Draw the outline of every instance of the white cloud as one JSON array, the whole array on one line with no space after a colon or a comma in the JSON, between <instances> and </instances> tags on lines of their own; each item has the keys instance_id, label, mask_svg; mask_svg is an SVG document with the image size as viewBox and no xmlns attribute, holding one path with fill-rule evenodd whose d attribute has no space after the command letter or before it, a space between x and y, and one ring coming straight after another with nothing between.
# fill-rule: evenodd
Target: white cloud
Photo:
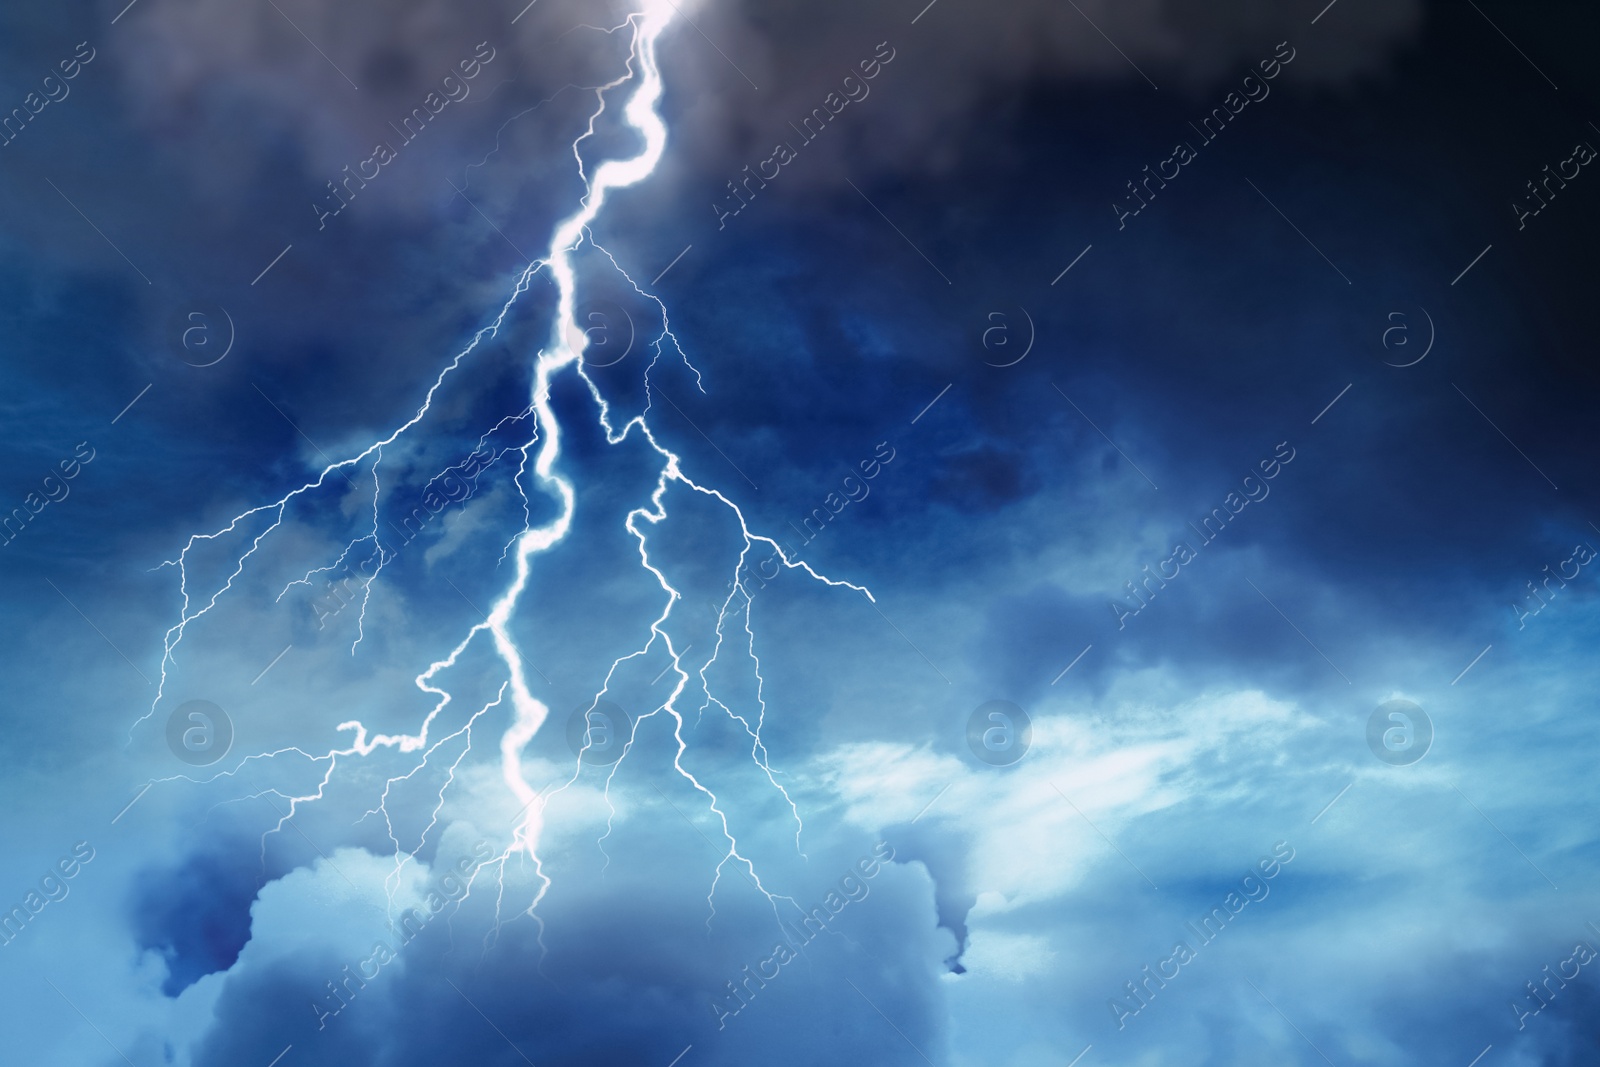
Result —
<instances>
[{"instance_id":1,"label":"white cloud","mask_svg":"<svg viewBox=\"0 0 1600 1067\"><path fill-rule=\"evenodd\" d=\"M1252 788L1236 766L1220 777L1201 756L1271 762L1287 738L1304 727L1291 705L1250 690L1201 697L1170 708L1129 702L1097 718L1058 712L1034 717L1032 748L1018 765L994 769L919 745L882 741L846 744L819 756L814 774L839 796L851 822L874 831L911 820L935 795L939 797L921 818L960 833L967 839L968 884L973 892L995 894L991 909L999 911L1058 897L1081 883L1099 862L1124 862L1100 835L1116 840L1136 820L1204 794Z\"/></svg>"},{"instance_id":2,"label":"white cloud","mask_svg":"<svg viewBox=\"0 0 1600 1067\"><path fill-rule=\"evenodd\" d=\"M1057 954L1049 945L1048 940L1040 935L1009 933L975 927L962 960L968 974L979 977L1011 982L1020 982L1042 976L1052 970Z\"/></svg>"}]
</instances>

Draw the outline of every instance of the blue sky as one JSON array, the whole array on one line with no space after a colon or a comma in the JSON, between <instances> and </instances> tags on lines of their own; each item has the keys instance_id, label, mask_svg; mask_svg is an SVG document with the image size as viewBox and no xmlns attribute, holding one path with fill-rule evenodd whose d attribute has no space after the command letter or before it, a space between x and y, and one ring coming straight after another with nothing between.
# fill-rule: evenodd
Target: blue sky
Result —
<instances>
[{"instance_id":1,"label":"blue sky","mask_svg":"<svg viewBox=\"0 0 1600 1067\"><path fill-rule=\"evenodd\" d=\"M1590 143L1592 15L1575 5L1145 4L619 6L386 3L355 13L306 0L263 8L144 1L6 12L0 92L33 117L0 150L4 229L1 606L11 621L0 971L19 1059L101 1065L798 1064L844 1058L945 1067L1249 1062L1555 1066L1592 1062L1600 902L1590 821L1596 598L1589 236L1600 219L1574 146ZM648 178L611 191L580 242L553 251L571 271L572 324L561 326L562 271L540 261L606 162L640 155L641 33L655 18L665 144ZM731 218L715 206L818 106L836 116ZM598 698L627 713L626 753L573 751ZM979 758L993 700L1027 713L1027 749ZM336 216L319 217L379 140L399 147ZM1183 143L1197 151L1175 178L1130 191ZM1220 106L1235 115L1211 142L1192 126ZM407 143L391 125L420 107L432 117ZM1406 700L1427 722L1387 719Z\"/></svg>"}]
</instances>

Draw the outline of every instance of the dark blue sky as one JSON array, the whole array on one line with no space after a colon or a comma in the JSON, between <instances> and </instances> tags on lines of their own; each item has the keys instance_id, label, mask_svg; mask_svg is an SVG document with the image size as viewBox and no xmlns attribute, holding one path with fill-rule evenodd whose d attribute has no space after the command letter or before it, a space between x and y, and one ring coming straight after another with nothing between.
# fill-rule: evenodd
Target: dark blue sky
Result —
<instances>
[{"instance_id":1,"label":"dark blue sky","mask_svg":"<svg viewBox=\"0 0 1600 1067\"><path fill-rule=\"evenodd\" d=\"M679 5L222 3L118 0L0 14L3 146L0 604L11 624L0 983L15 1008L11 1044L28 1063L235 1065L896 1063L1007 1067L1185 1062L1579 1064L1593 1061L1600 855L1592 829L1596 606L1594 282L1595 17L1578 4L1296 3ZM648 176L595 194L606 162L649 157ZM582 760L569 743L599 697L613 713ZM552 234L586 204L601 206L578 240L552 248ZM646 97L659 61L661 148Z\"/></svg>"}]
</instances>

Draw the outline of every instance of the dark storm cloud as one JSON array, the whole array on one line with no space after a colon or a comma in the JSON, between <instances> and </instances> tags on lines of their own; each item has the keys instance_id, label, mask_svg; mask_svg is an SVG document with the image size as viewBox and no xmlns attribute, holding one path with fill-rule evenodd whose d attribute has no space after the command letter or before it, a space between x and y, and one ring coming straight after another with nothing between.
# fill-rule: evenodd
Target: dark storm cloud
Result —
<instances>
[{"instance_id":1,"label":"dark storm cloud","mask_svg":"<svg viewBox=\"0 0 1600 1067\"><path fill-rule=\"evenodd\" d=\"M399 0L351 8L296 1L250 9L212 0L131 13L124 31L136 43L123 52L120 75L131 95L129 116L152 135L193 141L223 130L242 111L266 119L309 174L338 180L343 168L369 156L374 143L389 142L398 154L427 156L435 166L409 165L403 178L383 172L371 195L413 210L439 198L437 165L476 148L475 162L494 147L482 134L505 123L507 96L526 107L560 93L583 95L567 85L596 85L617 75L596 62L626 56L627 34L603 32L623 22L623 10L546 3L534 6L513 26L503 3L447 3Z\"/></svg>"},{"instance_id":2,"label":"dark storm cloud","mask_svg":"<svg viewBox=\"0 0 1600 1067\"><path fill-rule=\"evenodd\" d=\"M849 408L858 427L899 424L897 481L880 499L901 536L842 524L816 552L858 551L898 574L935 575L921 561L984 558L928 508L964 481L1006 498L1017 468L959 463L973 432L952 433L943 449L927 445L944 427L969 421L1028 457L1020 469L1042 473L1097 455L1101 474L1124 477L1141 493L1128 460L1090 428L1090 418L1163 487L1104 521L1094 493L1065 497L1056 530L1093 526L1104 544L1149 537L1154 554L1094 575L1109 600L1214 510L1281 441L1300 457L1135 627L1134 649L1200 669L1221 650L1261 668L1281 659L1295 637L1244 579L1264 582L1258 551L1301 576L1276 588L1332 618L1355 654L1375 650L1358 636L1379 616L1463 645L1476 627L1487 644L1511 618L1505 596L1585 530L1584 516L1539 473L1567 487L1592 480L1571 444L1588 401L1536 358L1508 365L1501 353L1528 350L1528 335L1585 314L1560 254L1510 244L1515 264L1540 278L1535 313L1472 297L1449 282L1483 245L1439 240L1442 223L1423 204L1395 218L1372 181L1354 181L1326 144L1364 138L1380 153L1444 161L1461 147L1453 129L1431 129L1420 146L1413 132L1434 103L1400 96L1392 124L1378 124L1293 83L1308 64L1279 80L1278 96L1242 117L1197 165L1119 232L1109 201L1160 145L1188 128L1147 109L1136 81L1099 112L1074 110L1078 96L1063 92L1017 121L1054 124L1019 152L1021 165L997 175L980 158L948 172L935 194L888 185L874 200L918 248L913 249L848 189L836 206L868 220L864 229L809 222L818 200L792 200L773 183L719 239L747 266L734 277L676 279L696 295L677 319L690 351L705 351L715 337L759 358L708 362L711 381L734 380L785 413L739 429L744 410L696 400L694 420L770 487L793 478L797 462L834 460L795 385L827 383L834 422ZM1496 89L1424 48L1407 59L1407 76L1446 79L1439 93L1462 91L1497 129L1517 127L1524 109L1555 125L1534 89L1497 105ZM1028 360L1007 371L984 366L980 336L995 308L1031 307L1041 340ZM1443 324L1432 358L1407 370L1385 365L1384 333L1398 312L1424 344L1423 305ZM802 321L831 316L834 323L873 313L884 325L869 344L807 345ZM1494 184L1469 177L1447 194L1481 215L1484 242L1511 236ZM1244 178L1252 177L1318 243L1314 250ZM1061 249L1031 280L1018 277L1033 248ZM1091 241L1095 249L1057 289L1048 280ZM1297 65L1340 43L1320 36L1301 45ZM1315 589L1337 582L1351 602L1335 610ZM917 258L919 250L960 282L951 289ZM909 417L953 386L914 429ZM1483 507L1484 479L1493 483L1500 505ZM906 267L887 279L876 265L886 258ZM1015 516L1012 529L1038 530L1035 516ZM894 379L893 393L850 382ZM1311 422L1349 384L1352 390L1313 426ZM1438 30L1476 36L1482 22ZM1586 204L1570 198L1553 206L1584 214ZM1338 7L1316 28L1339 30ZM1080 144L1097 147L1092 161L1075 159ZM1319 249L1356 280L1349 286ZM804 212L805 233L784 219Z\"/></svg>"},{"instance_id":3,"label":"dark storm cloud","mask_svg":"<svg viewBox=\"0 0 1600 1067\"><path fill-rule=\"evenodd\" d=\"M1043 84L1105 82L1147 88L1146 76L1180 94L1208 86L1270 54L1276 41L1301 36L1312 12L1265 0L1245 4L1203 5L1146 0L1137 3L1089 2L1074 6L1047 2L978 4L941 1L924 9L924 3L819 6L797 3L707 4L697 16L726 59L699 39L678 42L675 91L690 101L678 132L692 158L752 164L770 155L774 141L787 141L808 159L779 180L796 185L843 185L843 176L886 171L906 175L949 169L986 137L972 135L1008 112L1017 91ZM1334 38L1306 68L1307 79L1325 83L1343 82L1386 67L1392 48L1412 35L1421 23L1421 4L1408 2L1354 7L1326 26ZM804 142L792 126L820 107L836 112L847 131ZM877 69L883 41L894 58ZM875 75L863 81L863 61Z\"/></svg>"},{"instance_id":4,"label":"dark storm cloud","mask_svg":"<svg viewBox=\"0 0 1600 1067\"><path fill-rule=\"evenodd\" d=\"M674 146L665 177L675 181L686 167L740 168L794 135L793 125L821 107L825 118L849 104L848 132L795 144L807 158L787 185L840 184L842 174L887 170L918 174L955 165L971 129L991 122L1018 89L1052 83L1166 81L1169 93L1204 89L1269 55L1277 41L1302 36L1309 13L1266 2L1203 7L1151 0L1125 5L1098 0L1078 7L1041 2L980 5L940 2L918 16L912 5L700 4L688 12L703 33L680 26L668 40ZM133 13L119 29L133 42L116 60L131 117L146 133L199 151L221 138L237 149L208 163L207 197L247 184L252 150L228 134L242 113L273 130L278 153L299 164L317 188L360 160L430 93L461 94L419 148L404 144L398 151L439 160L467 150L488 151L480 124L452 111L506 117L542 100L614 77L595 60L618 61L627 34L607 33L626 18L627 5L537 4L510 21L506 4L397 1L338 10L303 1L258 9L203 0ZM1385 69L1393 49L1418 31L1422 5L1408 1L1382 5L1349 5L1321 26L1322 45L1299 69L1306 81L1337 84ZM385 175L369 198L411 215L438 195L434 166L412 162L398 179ZM494 58L474 81L463 81L460 68L485 41Z\"/></svg>"},{"instance_id":5,"label":"dark storm cloud","mask_svg":"<svg viewBox=\"0 0 1600 1067\"><path fill-rule=\"evenodd\" d=\"M169 439L199 439L230 472L258 469L261 445L298 452L296 468L394 425L415 409L419 388L508 295L512 276L537 251L553 217L582 195L570 147L595 99L568 84L595 85L621 74L625 37L578 28L535 64L507 40L509 17L486 6L332 13L287 5L245 13L231 5L141 5L119 19L79 17L22 24L9 44L20 71L70 55L74 42L88 36L96 55L71 82L71 93L36 116L4 151L0 183L15 204L1 239L19 264L27 248L39 252L29 269L17 271L1 335L18 356L6 366L10 389L56 421L82 421L113 445L100 454L108 472L137 452L164 454L183 467L173 486L218 476L191 448L169 453ZM506 344L539 346L548 332L514 315L499 345L473 362L507 371ZM200 336L228 357L201 369L184 347L190 312L204 309ZM543 4L515 27L546 43L581 21L576 15L547 33ZM357 92L316 50L369 81ZM415 265L373 286L374 265ZM523 305L537 312L550 287L542 278ZM503 380L508 392L525 388L521 364ZM113 431L106 426L136 395L143 397ZM10 432L30 436L29 423L9 419Z\"/></svg>"},{"instance_id":6,"label":"dark storm cloud","mask_svg":"<svg viewBox=\"0 0 1600 1067\"><path fill-rule=\"evenodd\" d=\"M171 869L146 874L133 906L140 947L157 951L166 961L167 973L162 992L174 997L203 976L231 967L250 935L249 908L265 877L257 869L255 849L241 846L228 855L205 852Z\"/></svg>"},{"instance_id":7,"label":"dark storm cloud","mask_svg":"<svg viewBox=\"0 0 1600 1067\"><path fill-rule=\"evenodd\" d=\"M668 38L671 179L629 195L601 229L626 264L666 262L697 242L661 287L709 394L666 358L652 420L696 477L747 503L755 528L782 534L885 439L897 457L803 554L879 593L883 619L858 596L782 583L756 607L775 763L794 771L852 739L957 754L972 701L1005 694L1107 737L1136 703L1160 717L1204 688L1266 690L1280 706L1248 759L1220 746L1162 764L1156 786L1189 785L1190 817L1100 825L1178 898L1155 918L1189 916L1270 836L1237 826L1240 808L1272 824L1317 780L1302 822L1343 783L1374 688L1429 678L1451 701L1450 744L1526 754L1585 747L1584 720L1550 705L1586 677L1515 660L1504 690L1448 690L1449 677L1491 638L1498 647L1469 680L1498 679L1508 592L1569 552L1589 485L1576 306L1588 298L1578 239L1550 227L1515 246L1501 187L1517 188L1559 116L1424 38L1418 5L1337 3L1301 42L1321 5L1079 5L1155 81L1156 93L1071 5L939 3L859 11L705 7L687 11L761 90L686 26ZM566 84L621 70L605 18L542 1L508 31L516 6L397 4L350 10L278 1L328 59L270 7L141 2L79 80L9 151L5 180L30 208L8 217L7 387L21 400L6 432L21 492L81 410L104 424L148 380L158 382L73 490L30 530L12 606L27 667L16 746L41 767L120 740L133 700L80 665L102 662L138 681L79 615L25 569L43 559L96 624L146 668L177 594L151 567L192 525L277 494L413 404L442 361L505 298L513 271L579 194L568 148L589 97L569 89L540 111L514 118ZM707 994L771 951L771 913L726 869L708 942L704 898L716 854L664 806L634 819L630 832L662 841L556 881L545 970L525 919L482 956L473 922L432 928L320 1032L308 1000L352 958L330 948L349 929L322 909L345 888L300 838L274 840L303 865L255 893L250 845L165 858L132 884L130 949L166 958L136 980L161 1011L222 989L196 1063L267 1062L293 1040L295 1063L522 1063L485 1015L537 1064L694 1063L918 1062L1004 1045L1013 1062L1069 1062L1077 1022L1107 1027L1103 1001L1160 945L1136 875L1064 807L1061 820L1090 842L1088 886L1003 918L1060 956L1020 986L945 971L948 959L994 931L994 841L1025 857L1061 856L1061 823L1031 832L1040 797L967 792L965 836L910 817L942 781L908 801L903 862L820 944L717 1031ZM1449 974L1468 974L1487 1013L1548 960L1534 926L1498 914L1482 926L1531 947L1525 959L1483 961L1445 943L1537 881L1474 814L1430 778L1362 779L1318 833L1366 801L1335 863L1309 847L1256 926L1204 980L1166 994L1137 1033L1231 1064L1270 1026L1284 1061L1313 1056L1234 975L1276 971L1319 1046L1364 1025L1421 1063L1444 1053L1416 1031L1455 1033L1472 1021ZM294 657L252 690L277 582L265 581L185 654L186 679L251 693L259 726L319 740L352 708L403 720L411 675L503 585L497 528L446 560L462 595L441 588L422 544L390 574L361 659L296 615ZM557 389L580 511L569 548L545 557L517 623L553 680L555 728L617 653L641 643L662 601L619 518L652 481L651 454L601 442L587 395L569 379ZM441 404L429 446L391 456L400 505L522 394L551 289L538 278L504 339ZM1301 48L1290 75L1122 232L1108 206L1218 90L1285 37ZM704 193L760 157L885 38L898 50L862 98L717 240ZM347 210L318 230L311 197L486 37L497 57ZM1107 604L1285 439L1295 462L1122 631ZM201 282L225 278L245 333L213 375L174 362L163 324ZM1574 800L1497 781L1488 813L1542 863L1592 852L1587 833L1551 818ZM656 540L669 573L715 591L729 527L674 499ZM1444 330L1435 357L1407 374L1374 351L1395 300L1432 307ZM1032 309L1040 346L1015 369L989 366L981 338L998 307ZM1551 1063L1577 1062L1591 1041L1579 988L1534 1023ZM1579 585L1529 623L1580 666L1591 626ZM292 529L308 543L260 560L292 574L342 532L339 490ZM1394 961L1354 937L1383 915L1420 926L1404 983L1373 978ZM306 831L346 864L349 824L346 795L305 815ZM856 855L816 823L800 897ZM1416 875L1458 854L1491 877L1454 897ZM158 282L150 288L45 184L47 172ZM704 727L690 758L745 756L747 737ZM1247 184L1249 175L1355 280L1350 286ZM639 407L643 346L617 369L617 392ZM779 799L735 788L740 819L786 811ZM596 856L592 840L563 826L550 857ZM1362 180L1347 157L1354 143L1400 177ZM1468 55L1518 59L1478 20ZM548 726L529 748L566 766L565 738ZM1562 717L1561 734L1535 731L1501 706ZM1441 88L1379 96L1380 72ZM625 702L650 707L659 651ZM1448 281L1491 238L1496 250L1455 290ZM1411 799L1431 782L1452 805L1448 817ZM292 238L296 250L253 290L247 282ZM1512 447L1451 388L1454 382L1496 417ZM1587 233L1582 199L1565 194L1556 208ZM150 1023L122 1001L114 1036ZM1057 688L1049 681L1090 640L1097 646ZM1056 288L1049 280L1091 240L1096 247ZM466 180L490 224L443 183ZM671 751L659 718L640 753ZM836 809L838 796L818 788L801 810ZM462 771L492 777L493 743ZM1255 581L1309 636L1305 640L1245 580ZM1354 387L1314 428L1309 421L1349 381ZM837 180L849 174L895 224ZM304 916L272 909L303 890ZM1517 448L1562 484L1556 496ZM375 818L356 843L383 846Z\"/></svg>"},{"instance_id":8,"label":"dark storm cloud","mask_svg":"<svg viewBox=\"0 0 1600 1067\"><path fill-rule=\"evenodd\" d=\"M515 919L485 942L493 917L494 882L487 872L460 909L434 917L413 938L395 945L394 959L351 979L337 951L273 954L285 916L308 905L290 902L280 886L270 886L255 914L255 942L225 979L212 1028L195 1053L198 1067L229 1063L292 1043L299 1063L333 1065L357 1058L376 1067L408 1067L448 1060L512 1064L523 1060L561 1065L667 1062L693 1043L697 1063L734 1065L757 1053L767 1062L798 1064L868 1052L880 1063L922 1062L907 1040L937 1056L942 1039L931 977L907 980L907 967L928 968L951 942L923 920L929 888L919 866L887 866L775 977L749 977L781 937L770 907L729 871L709 935L704 917L711 863L692 862L678 876L641 878L615 871L605 884L579 889L558 871L550 899L541 907L542 939L528 918ZM825 883L818 871L851 870L855 858L847 846L818 850L794 894L806 904L820 903ZM674 840L686 832L671 809L659 804L651 816L669 820L656 834ZM313 877L337 887L339 878L320 862ZM714 997L739 1009L731 1014L712 1011ZM350 870L361 861L341 851L339 865ZM738 982L743 1006L728 996L727 983ZM305 887L314 873L300 871L292 881Z\"/></svg>"}]
</instances>

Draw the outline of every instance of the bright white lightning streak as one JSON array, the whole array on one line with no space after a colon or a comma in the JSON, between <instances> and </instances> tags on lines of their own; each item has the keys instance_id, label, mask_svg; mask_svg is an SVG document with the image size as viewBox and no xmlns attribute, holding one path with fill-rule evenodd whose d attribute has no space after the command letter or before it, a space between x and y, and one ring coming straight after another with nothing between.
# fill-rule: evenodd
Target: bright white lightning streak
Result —
<instances>
[{"instance_id":1,"label":"bright white lightning streak","mask_svg":"<svg viewBox=\"0 0 1600 1067\"><path fill-rule=\"evenodd\" d=\"M343 571L346 577L341 584L347 586L349 569L344 563L358 547L370 542L378 561L371 575L364 577L360 584L360 609L357 619L356 635L351 644L352 656L364 638L364 626L372 588L389 562L398 552L386 549L379 536L379 509L380 491L378 467L383 455L381 447L375 454L372 466L373 491L372 525L370 532L349 542L339 556L329 565L311 569L303 576L288 582L274 600L277 604L296 586L312 587L314 578ZM508 424L518 422L534 413L531 405L520 412L504 417L480 437L473 454L483 449L491 436ZM527 444L516 448L505 448L498 451L480 468L477 478L490 469L509 452L516 451L523 455L525 465ZM437 482L462 466L459 462L439 472L422 487L423 495ZM525 527L528 514L526 494L521 486L520 472L514 482L524 502ZM335 596L341 590L333 590Z\"/></svg>"},{"instance_id":2,"label":"bright white lightning streak","mask_svg":"<svg viewBox=\"0 0 1600 1067\"><path fill-rule=\"evenodd\" d=\"M512 674L512 699L519 716L502 740L502 768L508 789L523 803L525 814L515 839L533 860L540 887L526 912L532 916L549 885L537 855L544 806L557 789L539 802L521 773L520 753L548 715L548 708L517 685L522 665L514 642L503 626L526 581L526 558L561 540L570 521L574 496L571 484L554 472L561 433L548 403L550 374L580 360L587 340L575 317L576 279L570 256L603 206L608 190L635 184L653 172L665 147L666 129L656 110L663 87L654 52L655 42L670 19L665 7L657 7L638 28L633 55L641 85L624 109L624 117L644 137L645 149L630 161L606 161L596 171L582 209L557 227L547 259L558 288L555 352L541 354L534 395L546 436L534 466L537 474L562 497L563 511L546 530L525 532L519 545L517 578L498 604L505 608L500 622L490 620L496 646ZM641 561L668 596L663 612L650 626L650 639L643 648L613 663L606 685L620 663L644 654L661 637L679 678L662 708L674 718L674 769L704 795L720 822L730 850L717 867L717 879L729 859L742 860L757 888L775 905L775 897L762 883L751 862L740 854L716 795L681 764L687 745L681 734L683 721L674 704L689 680L671 638L662 628L681 595L649 559L647 539L636 523L641 518L653 524L666 520L665 492L673 480L718 499L738 516L747 549L754 538L737 506L721 494L698 485L682 473L679 456L662 446L641 415L631 420L618 432L611 426L608 401L579 364L578 370L597 406L609 442L620 443L635 426L664 462L649 506L631 510L624 524L639 542ZM603 102L577 143L591 135L604 108ZM663 314L664 336L670 336L664 305L656 301ZM617 769L615 764L606 778L608 807L610 783ZM808 573L830 584L841 584L822 577L806 566Z\"/></svg>"},{"instance_id":3,"label":"bright white lightning streak","mask_svg":"<svg viewBox=\"0 0 1600 1067\"><path fill-rule=\"evenodd\" d=\"M136 725L153 715L164 694L168 668L189 624L213 610L263 542L282 523L289 503L372 459L374 532L349 543L333 568L369 538L377 545L379 467L384 449L422 420L446 378L487 337L494 337L537 270L547 267L558 291L552 343L536 357L529 407L512 419L535 416L536 437L519 448L523 460L516 481L528 510L523 479L533 444L532 471L542 487L561 503L559 513L541 528L527 523L506 549L514 556L514 576L487 613L451 650L415 678L415 685L435 699L417 734L373 735L358 721L341 722L336 729L355 734L349 746L317 757L293 747L245 759L245 763L291 752L328 765L314 793L295 797L270 789L290 802L271 833L281 830L301 804L321 799L341 757L369 756L380 747L424 754L413 770L388 780L374 812L383 812L398 857L402 851L386 806L391 786L419 772L442 743L465 733L466 747L453 763L424 835L437 823L445 792L471 743L471 727L483 714L509 697L512 720L499 741L502 779L522 811L510 845L498 858L502 879L509 858L521 852L531 859L540 888L524 913L532 916L550 885L537 852L548 797L535 794L523 775L521 753L550 716L548 707L531 693L521 652L508 627L530 579L533 558L563 541L571 526L576 501L573 485L556 470L562 434L549 398L552 377L573 364L595 402L608 441L616 445L636 430L664 462L649 504L630 511L624 524L638 542L642 566L654 577L668 598L643 647L615 661L596 700L601 699L621 663L644 655L661 639L678 679L668 700L638 721L664 711L674 719L674 769L707 799L729 845L707 896L714 915L714 894L724 866L736 861L773 906L781 898L763 886L752 861L742 855L715 793L681 763L688 746L682 736L683 718L676 705L690 678L666 625L681 594L650 559L647 536L637 523L658 524L668 518L664 496L674 483L719 502L737 518L744 541L717 624L717 645L698 671L707 699L739 722L752 737L752 758L791 805L800 835L799 809L774 778L760 734L766 708L749 619L750 597L739 576L751 548L764 543L782 565L829 586L850 588L874 599L865 587L823 576L802 560L792 559L774 539L752 532L740 508L720 491L700 485L683 473L680 458L660 442L641 413L617 429L611 425L609 404L580 362L588 339L575 320L577 280L572 258L612 191L634 185L652 175L662 156L668 132L657 110L664 89L655 47L676 8L669 0L652 0L643 13L628 17L635 34L626 73L597 90L599 105L572 149L583 174L580 146L606 110L606 91L637 78L638 86L624 107L623 117L643 141L643 149L630 159L605 161L595 170L579 209L556 227L545 259L529 264L497 316L439 373L414 416L396 431L350 458L326 466L316 478L269 504L245 511L220 530L191 536L179 556L162 565L177 568L184 602L179 622L165 633L158 695ZM455 665L480 633L487 633L509 676L497 695L454 732L429 746L429 730L453 699L433 679ZM723 620L738 595L745 596L745 626L756 671L759 713L755 727L712 696L705 676L721 649ZM190 552L234 533L259 515L272 521L254 537L223 584L198 606L189 589ZM662 332L654 342L658 359L668 337L700 385L700 376L672 333L664 303L639 287L603 248L599 248L641 295L655 302L662 315ZM304 584L333 567L315 569L288 585ZM610 784L620 761L607 773L607 804ZM637 724L624 749L624 758L637 734Z\"/></svg>"},{"instance_id":4,"label":"bright white lightning streak","mask_svg":"<svg viewBox=\"0 0 1600 1067\"><path fill-rule=\"evenodd\" d=\"M130 726L130 742L134 729L154 714L164 695L168 671L189 624L209 613L243 571L247 561L258 549L267 536L281 525L290 502L324 486L335 473L342 477L345 468L357 468L370 456L375 456L420 422L428 414L434 398L446 379L486 339L495 337L517 299L527 288L535 272L542 264L537 261L528 265L521 274L512 294L502 306L495 319L476 333L471 340L436 377L415 414L386 438L374 443L355 456L328 465L315 478L271 503L252 508L235 516L227 525L209 533L191 535L177 558L163 562L159 568L173 567L178 570L183 601L179 621L167 630L164 636L158 688L149 710ZM255 536L222 586L215 590L202 606L195 607L189 590L190 554L200 546L239 532L240 525L258 516L271 514L273 518L267 528Z\"/></svg>"}]
</instances>

